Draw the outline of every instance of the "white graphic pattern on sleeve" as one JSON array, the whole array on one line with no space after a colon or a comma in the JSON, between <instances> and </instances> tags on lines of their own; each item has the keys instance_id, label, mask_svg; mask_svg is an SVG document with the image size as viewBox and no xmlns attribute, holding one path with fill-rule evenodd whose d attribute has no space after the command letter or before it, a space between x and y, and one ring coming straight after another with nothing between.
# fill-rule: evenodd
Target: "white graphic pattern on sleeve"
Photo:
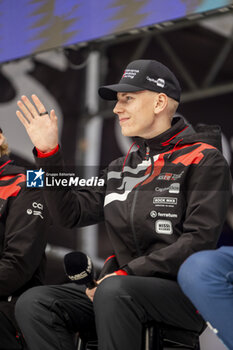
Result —
<instances>
[{"instance_id":1,"label":"white graphic pattern on sleeve","mask_svg":"<svg viewBox=\"0 0 233 350\"><path fill-rule=\"evenodd\" d=\"M145 180L151 175L147 174L139 177L135 177L127 176L122 178L122 182L121 185L116 189L119 190L124 190L124 192L123 193L119 193L113 192L105 196L104 206L105 206L116 200L121 201L125 201L129 194L133 189L136 185ZM135 174L135 175L142 171L146 171L149 166L151 166L151 161L150 159L148 160L143 160L142 163L138 164L136 168L132 168L128 166L124 168L123 172L114 172L116 171L109 172L108 176L108 180L113 179L120 179L122 175L122 173L128 173ZM155 155L153 158L154 163L159 157L159 155Z\"/></svg>"}]
</instances>

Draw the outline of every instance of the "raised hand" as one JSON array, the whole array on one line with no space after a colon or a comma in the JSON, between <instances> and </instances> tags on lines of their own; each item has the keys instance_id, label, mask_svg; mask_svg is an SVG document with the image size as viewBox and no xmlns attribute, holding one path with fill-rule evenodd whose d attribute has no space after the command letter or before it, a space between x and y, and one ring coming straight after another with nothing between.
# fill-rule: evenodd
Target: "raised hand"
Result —
<instances>
[{"instance_id":1,"label":"raised hand","mask_svg":"<svg viewBox=\"0 0 233 350\"><path fill-rule=\"evenodd\" d=\"M26 96L22 96L21 99L17 103L17 104L21 111L17 110L16 114L19 119L24 126L34 146L42 152L49 152L57 146L58 142L58 134L57 117L54 110L51 109L50 116L42 103L36 95L32 95L33 104Z\"/></svg>"}]
</instances>

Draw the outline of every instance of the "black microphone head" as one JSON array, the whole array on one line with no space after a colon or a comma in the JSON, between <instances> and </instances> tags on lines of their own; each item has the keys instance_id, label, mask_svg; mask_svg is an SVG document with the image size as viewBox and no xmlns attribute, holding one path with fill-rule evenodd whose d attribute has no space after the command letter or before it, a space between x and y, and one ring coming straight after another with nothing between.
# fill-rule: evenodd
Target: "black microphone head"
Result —
<instances>
[{"instance_id":1,"label":"black microphone head","mask_svg":"<svg viewBox=\"0 0 233 350\"><path fill-rule=\"evenodd\" d=\"M90 258L85 254L81 252L76 251L66 254L64 258L65 271L68 277L71 281L81 285L84 284L89 284L93 282L94 277L94 273L93 264Z\"/></svg>"}]
</instances>

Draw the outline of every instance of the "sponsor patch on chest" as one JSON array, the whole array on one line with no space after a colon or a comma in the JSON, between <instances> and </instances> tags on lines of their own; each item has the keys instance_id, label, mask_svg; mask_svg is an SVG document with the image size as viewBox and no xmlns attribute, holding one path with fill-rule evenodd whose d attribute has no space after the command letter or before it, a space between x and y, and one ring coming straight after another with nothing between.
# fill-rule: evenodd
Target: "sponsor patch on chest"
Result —
<instances>
[{"instance_id":1,"label":"sponsor patch on chest","mask_svg":"<svg viewBox=\"0 0 233 350\"><path fill-rule=\"evenodd\" d=\"M172 224L170 220L157 220L155 223L155 229L156 233L163 234L169 234L169 235L173 233L173 231Z\"/></svg>"},{"instance_id":2,"label":"sponsor patch on chest","mask_svg":"<svg viewBox=\"0 0 233 350\"><path fill-rule=\"evenodd\" d=\"M166 206L170 205L171 206L177 205L177 198L173 197L154 197L153 200L153 204L156 206Z\"/></svg>"}]
</instances>

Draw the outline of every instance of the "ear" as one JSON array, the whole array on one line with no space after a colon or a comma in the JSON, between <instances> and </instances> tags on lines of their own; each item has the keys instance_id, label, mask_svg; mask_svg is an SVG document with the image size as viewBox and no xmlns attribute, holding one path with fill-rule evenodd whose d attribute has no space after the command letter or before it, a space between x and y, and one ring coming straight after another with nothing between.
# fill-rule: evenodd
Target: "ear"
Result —
<instances>
[{"instance_id":1,"label":"ear","mask_svg":"<svg viewBox=\"0 0 233 350\"><path fill-rule=\"evenodd\" d=\"M168 99L167 95L163 93L158 93L160 94L157 94L155 98L154 111L155 114L158 114L164 111L168 104Z\"/></svg>"},{"instance_id":2,"label":"ear","mask_svg":"<svg viewBox=\"0 0 233 350\"><path fill-rule=\"evenodd\" d=\"M5 138L3 134L1 132L0 134L0 147L4 142Z\"/></svg>"}]
</instances>

